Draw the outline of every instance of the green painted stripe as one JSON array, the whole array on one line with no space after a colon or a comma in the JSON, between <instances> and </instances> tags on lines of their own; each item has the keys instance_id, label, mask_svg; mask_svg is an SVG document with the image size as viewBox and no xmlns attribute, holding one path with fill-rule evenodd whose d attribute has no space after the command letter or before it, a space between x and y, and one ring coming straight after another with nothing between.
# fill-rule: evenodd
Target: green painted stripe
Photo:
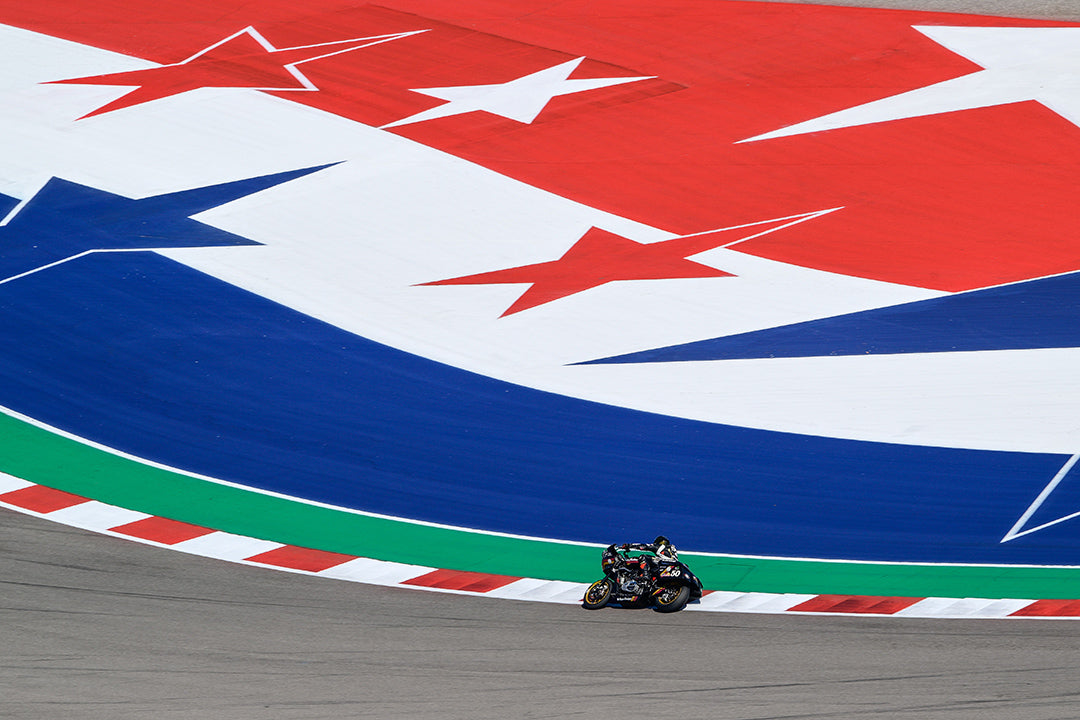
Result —
<instances>
[{"instance_id":1,"label":"green painted stripe","mask_svg":"<svg viewBox=\"0 0 1080 720\"><path fill-rule=\"evenodd\" d=\"M390 561L487 573L586 582L599 575L599 557L596 547L502 537L385 519L317 506L206 481L154 467L88 446L5 414L0 414L0 470L28 481L81 495L105 503L241 535L311 548ZM1046 568L880 564L683 555L707 588L718 590L828 594L959 597L1080 598L1080 568Z\"/></svg>"}]
</instances>

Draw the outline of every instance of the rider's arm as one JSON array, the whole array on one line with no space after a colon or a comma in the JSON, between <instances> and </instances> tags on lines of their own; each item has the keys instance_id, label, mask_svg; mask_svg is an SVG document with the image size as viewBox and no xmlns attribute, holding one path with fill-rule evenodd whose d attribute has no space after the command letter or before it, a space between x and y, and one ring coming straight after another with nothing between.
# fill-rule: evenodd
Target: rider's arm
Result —
<instances>
[{"instance_id":1,"label":"rider's arm","mask_svg":"<svg viewBox=\"0 0 1080 720\"><path fill-rule=\"evenodd\" d=\"M643 556L648 557L655 557L655 548L652 544L634 543L625 543L619 546L620 554L628 558L634 558ZM631 552L638 554L630 555Z\"/></svg>"}]
</instances>

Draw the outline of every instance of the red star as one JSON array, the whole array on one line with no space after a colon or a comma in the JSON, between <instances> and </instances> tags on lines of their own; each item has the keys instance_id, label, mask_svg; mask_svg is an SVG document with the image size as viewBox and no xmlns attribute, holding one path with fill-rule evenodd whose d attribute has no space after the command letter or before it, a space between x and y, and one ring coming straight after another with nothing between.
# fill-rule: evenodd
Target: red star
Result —
<instances>
[{"instance_id":1,"label":"red star","mask_svg":"<svg viewBox=\"0 0 1080 720\"><path fill-rule=\"evenodd\" d=\"M140 70L53 81L53 84L81 84L135 87L131 92L85 115L81 119L205 87L271 90L319 90L295 67L299 64L406 37L423 31L406 32L281 49L275 48L252 27L248 27L176 64Z\"/></svg>"},{"instance_id":2,"label":"red star","mask_svg":"<svg viewBox=\"0 0 1080 720\"><path fill-rule=\"evenodd\" d=\"M691 256L722 246L728 246L812 219L833 211L828 210L762 221L645 244L593 227L557 260L425 283L421 286L528 283L530 287L500 316L503 317L615 281L634 280L732 277L730 273L687 259Z\"/></svg>"}]
</instances>

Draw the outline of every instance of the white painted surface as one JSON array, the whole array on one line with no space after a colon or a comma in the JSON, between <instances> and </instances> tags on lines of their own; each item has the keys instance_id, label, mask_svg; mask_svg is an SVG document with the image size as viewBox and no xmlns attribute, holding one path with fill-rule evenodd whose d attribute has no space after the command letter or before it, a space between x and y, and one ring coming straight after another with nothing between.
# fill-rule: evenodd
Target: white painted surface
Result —
<instances>
[{"instance_id":1,"label":"white painted surface","mask_svg":"<svg viewBox=\"0 0 1080 720\"><path fill-rule=\"evenodd\" d=\"M420 283L557 259L592 225L644 243L670 239L673 234L577 204L383 131L253 91L201 90L77 121L83 115L123 91L111 88L37 84L48 80L148 66L140 61L11 28L0 28L0 129L7 142L0 164L0 192L25 200L52 175L134 198L332 162L341 164L205 213L198 219L265 244L261 246L161 251L195 268L378 342L475 372L539 389L616 405L720 423L838 437L916 444L1075 453L1080 442L1080 349L598 366L568 365L585 360L933 297L941 293L809 270L717 248L693 258L737 275L733 278L617 282L499 319L523 286L416 286ZM792 206L791 214L825 209Z\"/></svg>"},{"instance_id":2,"label":"white painted surface","mask_svg":"<svg viewBox=\"0 0 1080 720\"><path fill-rule=\"evenodd\" d=\"M914 28L934 41L984 68L976 72L844 110L751 138L742 142L748 142L991 106L1028 101L1037 101L1073 123L1080 126L1080 28L1070 27L1051 28L959 27L926 26Z\"/></svg>"}]
</instances>

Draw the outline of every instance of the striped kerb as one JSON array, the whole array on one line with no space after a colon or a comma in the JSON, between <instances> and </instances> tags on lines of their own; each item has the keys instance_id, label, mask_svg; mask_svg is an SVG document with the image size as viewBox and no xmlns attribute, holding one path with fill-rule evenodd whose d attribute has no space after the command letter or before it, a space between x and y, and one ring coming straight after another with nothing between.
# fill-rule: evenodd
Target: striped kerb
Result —
<instances>
[{"instance_id":1,"label":"striped kerb","mask_svg":"<svg viewBox=\"0 0 1080 720\"><path fill-rule=\"evenodd\" d=\"M141 514L0 474L0 506L93 531L120 535L135 541L154 544L209 557L377 585L562 604L578 604L588 584L401 564L231 534L163 517L151 516L116 524L116 519ZM1080 599L1036 599L927 598L836 594L804 595L777 593L716 591L706 590L700 602L689 605L688 610L720 612L789 613L956 618L1080 618ZM94 511L81 513L71 511L84 506Z\"/></svg>"}]
</instances>

